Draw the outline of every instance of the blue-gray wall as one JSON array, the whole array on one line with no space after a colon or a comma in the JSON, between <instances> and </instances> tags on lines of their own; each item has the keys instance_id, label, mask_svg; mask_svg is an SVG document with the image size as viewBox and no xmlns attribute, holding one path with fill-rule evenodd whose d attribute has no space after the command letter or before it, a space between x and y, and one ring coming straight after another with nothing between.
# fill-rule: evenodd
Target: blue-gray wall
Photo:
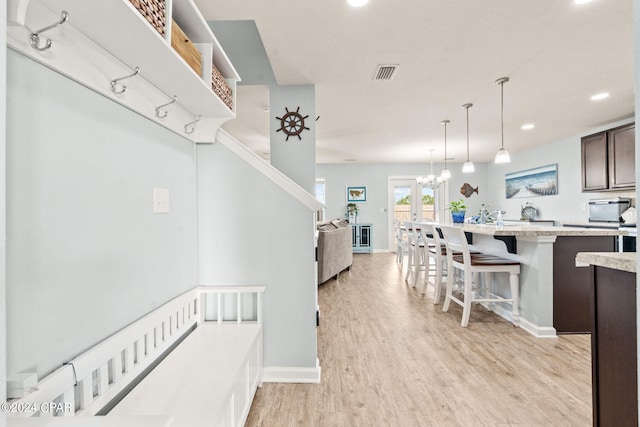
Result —
<instances>
[{"instance_id":1,"label":"blue-gray wall","mask_svg":"<svg viewBox=\"0 0 640 427\"><path fill-rule=\"evenodd\" d=\"M265 338L264 363L266 367L293 367L316 368L317 348L315 318L317 298L314 239L314 214L310 209L294 199L273 182L267 179L220 143L198 145L198 162L200 241L200 278L202 284L252 284L267 285L264 297L264 334Z\"/></svg>"},{"instance_id":2,"label":"blue-gray wall","mask_svg":"<svg viewBox=\"0 0 640 427\"><path fill-rule=\"evenodd\" d=\"M7 283L8 373L36 369L41 376L126 325L184 291L197 285L197 233L196 166L193 144L111 101L9 49L8 61L7 172ZM153 214L153 187L170 189L170 214Z\"/></svg>"}]
</instances>

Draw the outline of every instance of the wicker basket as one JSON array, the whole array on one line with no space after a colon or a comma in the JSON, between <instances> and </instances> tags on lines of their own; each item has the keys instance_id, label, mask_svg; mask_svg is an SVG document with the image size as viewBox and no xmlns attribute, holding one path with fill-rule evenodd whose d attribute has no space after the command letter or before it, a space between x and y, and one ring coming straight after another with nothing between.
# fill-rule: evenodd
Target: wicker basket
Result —
<instances>
[{"instance_id":1,"label":"wicker basket","mask_svg":"<svg viewBox=\"0 0 640 427\"><path fill-rule=\"evenodd\" d=\"M132 4L149 23L163 36L165 35L165 26L166 18L165 5L165 0L129 0Z\"/></svg>"},{"instance_id":2,"label":"wicker basket","mask_svg":"<svg viewBox=\"0 0 640 427\"><path fill-rule=\"evenodd\" d=\"M232 90L226 82L224 78L217 68L212 63L212 89L217 96L229 107L229 109L233 110L233 95Z\"/></svg>"}]
</instances>

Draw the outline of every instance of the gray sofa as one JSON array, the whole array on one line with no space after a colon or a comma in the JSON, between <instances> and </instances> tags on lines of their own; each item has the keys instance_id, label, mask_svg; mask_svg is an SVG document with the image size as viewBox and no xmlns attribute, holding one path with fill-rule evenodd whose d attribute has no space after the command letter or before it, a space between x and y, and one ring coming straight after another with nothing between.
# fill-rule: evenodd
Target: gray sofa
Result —
<instances>
[{"instance_id":1,"label":"gray sofa","mask_svg":"<svg viewBox=\"0 0 640 427\"><path fill-rule=\"evenodd\" d=\"M323 283L332 278L337 277L340 272L350 269L353 261L352 244L352 228L346 221L340 220L334 220L317 224L317 250L318 272L318 284Z\"/></svg>"}]
</instances>

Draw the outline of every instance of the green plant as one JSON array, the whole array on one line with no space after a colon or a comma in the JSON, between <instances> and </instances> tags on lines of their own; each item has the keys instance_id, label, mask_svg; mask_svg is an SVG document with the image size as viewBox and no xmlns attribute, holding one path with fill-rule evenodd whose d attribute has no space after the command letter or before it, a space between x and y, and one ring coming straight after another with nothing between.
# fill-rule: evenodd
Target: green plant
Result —
<instances>
[{"instance_id":1,"label":"green plant","mask_svg":"<svg viewBox=\"0 0 640 427\"><path fill-rule=\"evenodd\" d=\"M451 211L451 212L455 212L466 211L467 207L463 200L461 199L457 201L451 201L448 206L447 209Z\"/></svg>"},{"instance_id":2,"label":"green plant","mask_svg":"<svg viewBox=\"0 0 640 427\"><path fill-rule=\"evenodd\" d=\"M358 214L359 208L358 210L358 206L354 203L350 203L348 204L347 205L347 210L349 214Z\"/></svg>"}]
</instances>

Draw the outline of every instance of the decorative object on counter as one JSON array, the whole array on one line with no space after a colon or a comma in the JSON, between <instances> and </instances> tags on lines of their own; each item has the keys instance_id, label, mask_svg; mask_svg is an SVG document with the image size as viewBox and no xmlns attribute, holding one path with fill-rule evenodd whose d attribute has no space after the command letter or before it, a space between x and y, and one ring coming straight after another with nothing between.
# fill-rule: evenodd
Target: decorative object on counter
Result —
<instances>
[{"instance_id":1,"label":"decorative object on counter","mask_svg":"<svg viewBox=\"0 0 640 427\"><path fill-rule=\"evenodd\" d=\"M444 125L444 168L441 173L440 178L443 182L451 178L451 174L447 167L447 124L451 122L448 120L444 120L440 123Z\"/></svg>"},{"instance_id":2,"label":"decorative object on counter","mask_svg":"<svg viewBox=\"0 0 640 427\"><path fill-rule=\"evenodd\" d=\"M305 121L309 116L303 116L299 113L300 107L297 107L296 111L290 111L285 107L286 114L281 117L276 117L281 123L281 127L275 131L277 132L282 131L287 135L286 142L290 136L297 136L301 141L301 134L303 130L309 130L309 128L305 126Z\"/></svg>"},{"instance_id":3,"label":"decorative object on counter","mask_svg":"<svg viewBox=\"0 0 640 427\"><path fill-rule=\"evenodd\" d=\"M473 186L468 183L464 183L462 187L460 189L460 193L466 197L467 198L469 198L474 192L479 195L478 191L478 187L473 188Z\"/></svg>"},{"instance_id":4,"label":"decorative object on counter","mask_svg":"<svg viewBox=\"0 0 640 427\"><path fill-rule=\"evenodd\" d=\"M635 208L633 207L629 207L628 209L624 211L621 215L622 218L626 224L636 224L637 222L637 213Z\"/></svg>"},{"instance_id":5,"label":"decorative object on counter","mask_svg":"<svg viewBox=\"0 0 640 427\"><path fill-rule=\"evenodd\" d=\"M433 153L434 149L430 149L430 174L426 177L417 177L416 179L418 183L424 187L435 189L440 185L442 181L441 182L440 176L436 178L433 172Z\"/></svg>"},{"instance_id":6,"label":"decorative object on counter","mask_svg":"<svg viewBox=\"0 0 640 427\"><path fill-rule=\"evenodd\" d=\"M354 186L352 187L347 187L347 193L346 191L347 199L347 203L366 203L367 200L366 195L366 186Z\"/></svg>"},{"instance_id":7,"label":"decorative object on counter","mask_svg":"<svg viewBox=\"0 0 640 427\"><path fill-rule=\"evenodd\" d=\"M474 164L470 161L469 148L469 108L474 105L471 103L467 103L462 106L466 111L466 128L467 150L467 161L463 164L462 173L473 173L475 170Z\"/></svg>"},{"instance_id":8,"label":"decorative object on counter","mask_svg":"<svg viewBox=\"0 0 640 427\"><path fill-rule=\"evenodd\" d=\"M467 207L462 198L457 201L451 201L447 208L451 212L452 216L453 223L464 223L465 216Z\"/></svg>"},{"instance_id":9,"label":"decorative object on counter","mask_svg":"<svg viewBox=\"0 0 640 427\"><path fill-rule=\"evenodd\" d=\"M533 220L538 214L538 212L536 208L528 202L523 206L521 206L521 220Z\"/></svg>"},{"instance_id":10,"label":"decorative object on counter","mask_svg":"<svg viewBox=\"0 0 640 427\"><path fill-rule=\"evenodd\" d=\"M58 21L53 24L36 31L32 32L29 37L30 46L39 51L44 51L52 47L53 42L51 39L47 39L44 45L40 47L40 34L56 27L66 22L69 16L68 12L63 10L61 13L61 17L59 21Z\"/></svg>"},{"instance_id":11,"label":"decorative object on counter","mask_svg":"<svg viewBox=\"0 0 640 427\"><path fill-rule=\"evenodd\" d=\"M505 187L507 199L516 198L533 197L542 196L557 195L557 164L553 164L527 170L511 173L505 175Z\"/></svg>"},{"instance_id":12,"label":"decorative object on counter","mask_svg":"<svg viewBox=\"0 0 640 427\"><path fill-rule=\"evenodd\" d=\"M510 163L511 161L509 152L504 148L504 93L503 88L504 84L510 80L508 77L503 77L496 80L496 83L500 85L501 91L501 148L496 154L494 161L494 163L498 164L505 163Z\"/></svg>"},{"instance_id":13,"label":"decorative object on counter","mask_svg":"<svg viewBox=\"0 0 640 427\"><path fill-rule=\"evenodd\" d=\"M359 210L358 206L354 203L348 203L347 206L347 210L348 222L351 223L356 223L358 218Z\"/></svg>"}]
</instances>

